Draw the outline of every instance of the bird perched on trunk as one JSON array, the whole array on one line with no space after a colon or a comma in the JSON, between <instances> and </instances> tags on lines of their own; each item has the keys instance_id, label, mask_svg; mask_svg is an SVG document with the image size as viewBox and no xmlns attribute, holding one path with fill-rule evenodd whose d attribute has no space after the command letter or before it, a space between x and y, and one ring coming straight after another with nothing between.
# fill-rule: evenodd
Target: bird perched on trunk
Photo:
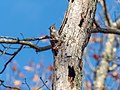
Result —
<instances>
[{"instance_id":1,"label":"bird perched on trunk","mask_svg":"<svg viewBox=\"0 0 120 90\"><path fill-rule=\"evenodd\" d=\"M51 27L50 25L49 31L50 29L50 39L51 37L50 41L52 46L52 50L55 56L57 55L58 51L58 47L60 40L58 31L57 31L54 23Z\"/></svg>"},{"instance_id":2,"label":"bird perched on trunk","mask_svg":"<svg viewBox=\"0 0 120 90\"><path fill-rule=\"evenodd\" d=\"M53 26L50 26L49 30L50 28L50 36L52 40L58 40L59 38L59 34L57 30L56 29L55 24L51 25Z\"/></svg>"}]
</instances>

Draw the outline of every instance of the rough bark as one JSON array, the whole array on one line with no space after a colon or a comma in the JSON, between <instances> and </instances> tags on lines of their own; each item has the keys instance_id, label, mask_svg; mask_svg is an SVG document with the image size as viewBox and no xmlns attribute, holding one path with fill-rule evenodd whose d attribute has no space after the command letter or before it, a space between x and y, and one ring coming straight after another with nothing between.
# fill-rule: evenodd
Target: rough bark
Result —
<instances>
[{"instance_id":1,"label":"rough bark","mask_svg":"<svg viewBox=\"0 0 120 90\"><path fill-rule=\"evenodd\" d=\"M54 54L54 67L53 80L53 84L52 89L55 90L81 90L82 88L82 57L83 51L87 44L89 40L93 21L94 21L94 17L96 9L97 0L70 0L69 3L68 8L64 17L63 23L62 24L58 33L51 29L56 29L52 27L50 29L51 36L51 40L52 50ZM59 33L59 37L58 35Z\"/></svg>"}]
</instances>

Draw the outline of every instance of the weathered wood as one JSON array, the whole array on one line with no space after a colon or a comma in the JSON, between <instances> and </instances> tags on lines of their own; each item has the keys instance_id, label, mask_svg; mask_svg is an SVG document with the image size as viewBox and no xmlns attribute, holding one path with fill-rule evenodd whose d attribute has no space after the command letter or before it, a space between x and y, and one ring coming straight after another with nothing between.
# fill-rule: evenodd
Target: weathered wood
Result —
<instances>
[{"instance_id":1,"label":"weathered wood","mask_svg":"<svg viewBox=\"0 0 120 90\"><path fill-rule=\"evenodd\" d=\"M94 20L94 17L96 9L97 0L70 0L69 3L68 8L64 17L64 19L61 27L59 33L59 38L58 42L55 42L53 52L56 52L56 54L54 54L54 67L53 80L53 84L52 89L55 90L81 90L82 88L82 57L83 51L87 44L89 40L91 32L90 31L91 27L92 29L92 24Z\"/></svg>"}]
</instances>

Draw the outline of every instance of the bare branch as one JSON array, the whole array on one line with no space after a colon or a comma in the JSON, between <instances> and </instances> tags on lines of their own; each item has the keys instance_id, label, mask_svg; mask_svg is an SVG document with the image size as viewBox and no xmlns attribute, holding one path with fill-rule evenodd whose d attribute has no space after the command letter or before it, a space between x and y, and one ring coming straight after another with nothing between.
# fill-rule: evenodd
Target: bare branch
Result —
<instances>
[{"instance_id":1,"label":"bare branch","mask_svg":"<svg viewBox=\"0 0 120 90\"><path fill-rule=\"evenodd\" d=\"M39 47L39 49L35 51L38 52L39 52L51 49L51 45L47 45L49 46Z\"/></svg>"},{"instance_id":2,"label":"bare branch","mask_svg":"<svg viewBox=\"0 0 120 90\"><path fill-rule=\"evenodd\" d=\"M9 48L3 44L0 45L5 49L5 48ZM16 46L16 48L11 46L10 47L9 49L18 49Z\"/></svg>"},{"instance_id":3,"label":"bare branch","mask_svg":"<svg viewBox=\"0 0 120 90\"><path fill-rule=\"evenodd\" d=\"M6 88L17 90L21 90L20 89L16 87L12 87L4 84L4 81L0 79L0 85L1 85Z\"/></svg>"},{"instance_id":4,"label":"bare branch","mask_svg":"<svg viewBox=\"0 0 120 90\"><path fill-rule=\"evenodd\" d=\"M8 86L4 84L1 85L4 86L6 88L17 90L21 90L19 88L15 87Z\"/></svg>"},{"instance_id":5,"label":"bare branch","mask_svg":"<svg viewBox=\"0 0 120 90\"><path fill-rule=\"evenodd\" d=\"M40 79L46 87L48 90L50 90L48 86L47 87L46 82L43 81L42 77L40 77Z\"/></svg>"},{"instance_id":6,"label":"bare branch","mask_svg":"<svg viewBox=\"0 0 120 90\"><path fill-rule=\"evenodd\" d=\"M19 49L15 52L14 53L14 54L7 62L4 66L4 68L3 68L1 72L0 70L0 74L2 74L5 70L7 66L13 59L20 51L22 49L23 45L21 45Z\"/></svg>"},{"instance_id":7,"label":"bare branch","mask_svg":"<svg viewBox=\"0 0 120 90\"><path fill-rule=\"evenodd\" d=\"M17 40L17 38L10 36L0 36L0 39L5 39L3 38L10 39Z\"/></svg>"},{"instance_id":8,"label":"bare branch","mask_svg":"<svg viewBox=\"0 0 120 90\"><path fill-rule=\"evenodd\" d=\"M112 34L116 34L120 35L120 29L112 28L107 28L109 29L105 28L96 27L96 28L91 29L91 33L99 33Z\"/></svg>"},{"instance_id":9,"label":"bare branch","mask_svg":"<svg viewBox=\"0 0 120 90\"><path fill-rule=\"evenodd\" d=\"M0 43L11 44L19 44L26 45L36 50L36 52L38 52L46 50L51 49L51 45L49 45L44 47L40 47L36 45L31 42L27 42L30 41L40 40L47 37L43 37L41 38L31 38L20 40L19 39L13 40L4 39L0 39Z\"/></svg>"},{"instance_id":10,"label":"bare branch","mask_svg":"<svg viewBox=\"0 0 120 90\"><path fill-rule=\"evenodd\" d=\"M106 4L105 0L99 0L100 3L103 9L104 19L105 21L104 22L106 26L111 26L111 20L110 19L107 11Z\"/></svg>"},{"instance_id":11,"label":"bare branch","mask_svg":"<svg viewBox=\"0 0 120 90\"><path fill-rule=\"evenodd\" d=\"M50 49L51 49L51 45L46 46L42 47L40 47L35 44L29 41L35 41L39 40L48 39L49 37L50 36L46 36L35 38L28 38L21 40L18 38L17 39L13 37L7 36L0 36L0 42L4 49L5 50L0 50L0 51L2 54L1 55L7 54L8 55L12 56L6 63L3 68L0 72L0 74L2 74L6 68L7 66L12 60L19 52L23 47L25 45L29 46L31 48L35 49L37 53L38 52L44 51ZM11 49L11 45L13 44L20 44L21 45L20 48L16 49L18 50L16 51L12 54L11 54L7 52L5 52L9 49ZM11 44L7 47L2 44Z\"/></svg>"},{"instance_id":12,"label":"bare branch","mask_svg":"<svg viewBox=\"0 0 120 90\"><path fill-rule=\"evenodd\" d=\"M3 51L3 50L0 49L0 51L2 54L0 56L4 54L12 56L13 54L8 53Z\"/></svg>"},{"instance_id":13,"label":"bare branch","mask_svg":"<svg viewBox=\"0 0 120 90\"><path fill-rule=\"evenodd\" d=\"M110 28L108 25L108 28L101 28L99 24L95 21L94 20L93 27L91 30L91 33L99 33L112 34L116 34L120 35L120 19L119 19L115 22L111 23L111 24Z\"/></svg>"},{"instance_id":14,"label":"bare branch","mask_svg":"<svg viewBox=\"0 0 120 90\"><path fill-rule=\"evenodd\" d=\"M26 79L25 77L25 82L22 84L25 84L28 88L28 90L31 90L29 85L28 84L26 80Z\"/></svg>"},{"instance_id":15,"label":"bare branch","mask_svg":"<svg viewBox=\"0 0 120 90\"><path fill-rule=\"evenodd\" d=\"M6 47L0 56L4 55L6 52L11 46L11 44L7 47Z\"/></svg>"},{"instance_id":16,"label":"bare branch","mask_svg":"<svg viewBox=\"0 0 120 90\"><path fill-rule=\"evenodd\" d=\"M28 38L22 40L24 41L33 41L46 39L50 39L50 37L48 36L44 36L40 37L34 38Z\"/></svg>"},{"instance_id":17,"label":"bare branch","mask_svg":"<svg viewBox=\"0 0 120 90\"><path fill-rule=\"evenodd\" d=\"M34 44L33 43L21 40L10 40L4 39L0 39L0 43L13 44L18 44L27 45L31 47L31 48L35 48L37 50L40 48Z\"/></svg>"},{"instance_id":18,"label":"bare branch","mask_svg":"<svg viewBox=\"0 0 120 90\"><path fill-rule=\"evenodd\" d=\"M50 39L50 37L48 36L44 36L33 38L28 38L24 39L23 34L21 34L23 38L23 41L33 41L46 39ZM19 39L11 36L0 36L0 39L8 39L17 40Z\"/></svg>"},{"instance_id":19,"label":"bare branch","mask_svg":"<svg viewBox=\"0 0 120 90\"><path fill-rule=\"evenodd\" d=\"M40 90L46 85L42 84L44 85L41 86L36 90ZM48 81L44 82L47 83L47 82Z\"/></svg>"}]
</instances>

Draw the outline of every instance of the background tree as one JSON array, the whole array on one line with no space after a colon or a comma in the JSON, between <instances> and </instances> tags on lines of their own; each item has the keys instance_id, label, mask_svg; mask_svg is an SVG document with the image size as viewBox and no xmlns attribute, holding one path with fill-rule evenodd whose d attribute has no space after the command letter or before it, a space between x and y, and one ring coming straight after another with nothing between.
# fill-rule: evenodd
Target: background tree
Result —
<instances>
[{"instance_id":1,"label":"background tree","mask_svg":"<svg viewBox=\"0 0 120 90\"><path fill-rule=\"evenodd\" d=\"M116 63L116 59L119 60L119 57L114 55L117 53L117 49L115 49L119 47L119 38L120 30L119 32L120 26L119 11L118 7L115 7L116 12L118 12L115 18L117 20L110 19L115 15L111 16L107 10L107 5L109 6L109 4L106 4L106 0L69 0L67 9L61 26L57 32L56 28L54 23L49 29L50 29L50 36L43 36L35 38L25 38L23 34L21 33L22 38L17 38L9 36L1 36L0 42L1 44L1 56L6 55L11 56L9 60L4 64L2 69L1 70L0 74L3 74L8 65L21 50L25 48L34 48L37 53L43 51L47 50L52 48L52 50L54 58L54 66L55 67L51 66L48 67L48 71L52 71L53 69L53 82L52 89L55 90L66 90L64 89L73 90L78 90L82 89L82 85L84 89L99 89L97 90L111 89L115 87L119 89L119 65L120 64ZM13 63L12 70L25 79L24 80L22 84L21 82L16 80L14 83L17 87L7 86L4 82L4 80L0 79L1 85L2 86L8 88L12 88L19 89L22 85L23 84L29 89L31 89L31 87L28 83L26 78L24 76L24 74L20 73L15 63L11 62ZM31 60L30 65L24 67L28 71L33 71L38 69L44 71L44 68L40 69L41 67L38 66L41 66L45 64L39 62L37 67L33 67L35 66L33 60L32 62ZM36 73L33 78L33 81L41 80L43 85L35 88L33 89L40 89L44 86L48 89L50 88L45 84L48 83L42 79L44 78L41 77ZM51 43L51 45L43 46L45 47L40 47L38 43L39 43L40 40L47 40L45 39L49 39ZM117 86L112 85L111 87L108 86L106 87L108 80L112 80L116 79ZM90 40L90 42L89 46L85 49L89 41L89 39L91 35L91 33L104 33L108 34L111 33L110 35L106 35L103 38L103 34L93 34ZM102 6L103 10L103 15L102 17L99 7ZM104 22L100 23L99 16L101 16L100 18L104 18ZM93 50L93 48L90 44L93 44L94 41L96 46ZM114 2L117 5L119 5L119 1L114 1L114 0L110 2ZM99 52L97 53L96 54L94 49ZM18 46L17 47L12 45L14 44ZM49 78L51 81L51 74ZM118 33L118 36L114 35ZM95 16L95 11L96 13L96 19ZM11 48L12 50L13 53L11 53ZM97 7L98 11L96 12ZM34 42L37 41L37 43ZM96 45L99 44L99 46ZM98 8L97 6L98 3Z\"/></svg>"}]
</instances>

